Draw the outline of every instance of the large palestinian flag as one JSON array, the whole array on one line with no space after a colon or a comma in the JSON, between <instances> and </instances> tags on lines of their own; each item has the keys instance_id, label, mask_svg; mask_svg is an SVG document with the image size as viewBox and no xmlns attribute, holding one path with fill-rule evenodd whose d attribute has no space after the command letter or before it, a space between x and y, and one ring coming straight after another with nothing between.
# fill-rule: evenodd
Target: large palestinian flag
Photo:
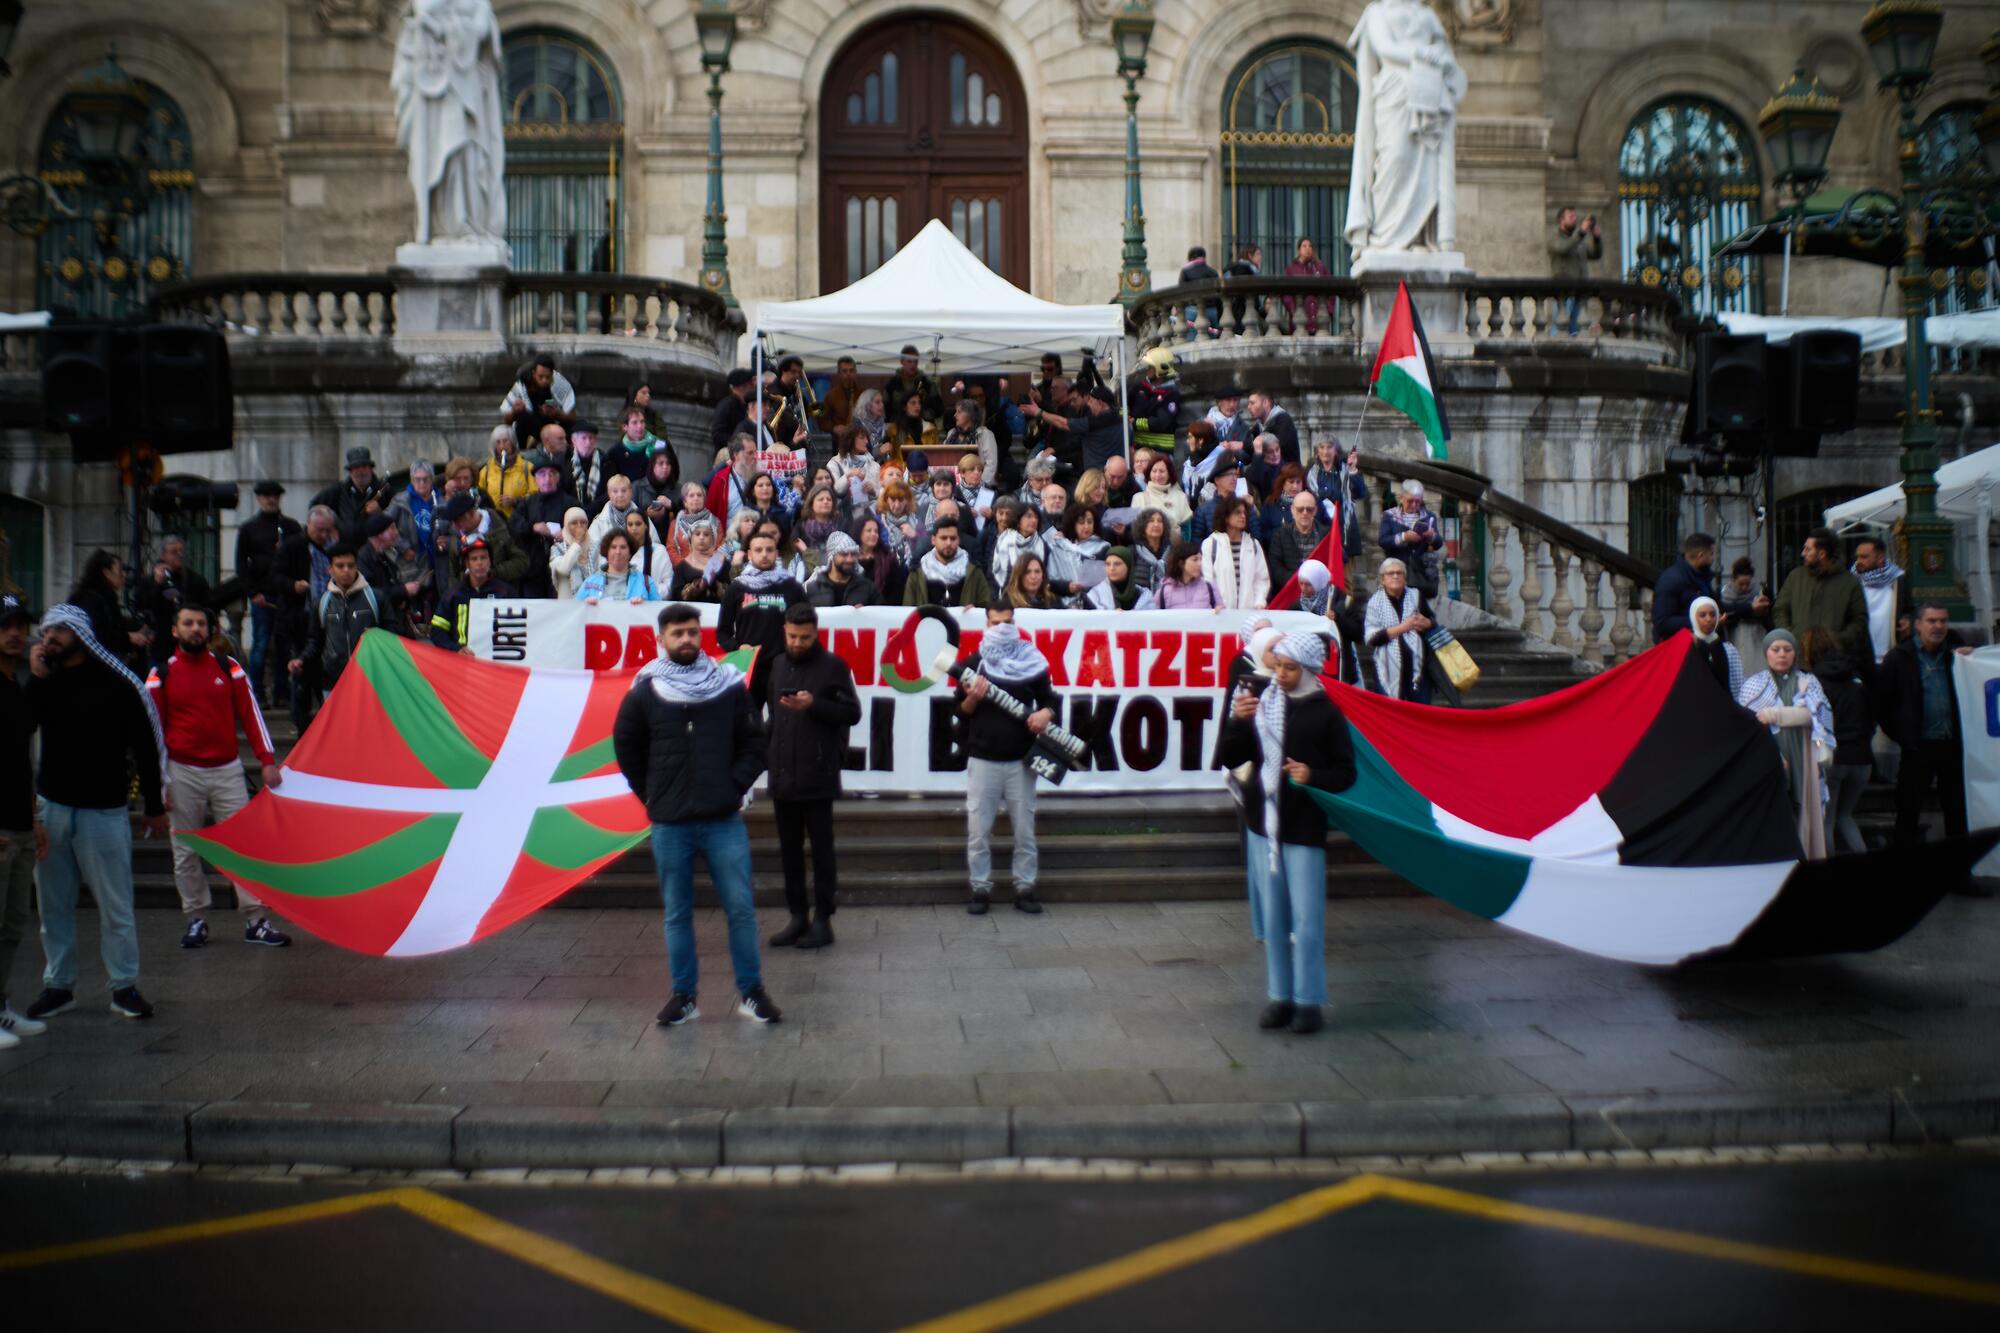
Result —
<instances>
[{"instance_id":1,"label":"large palestinian flag","mask_svg":"<svg viewBox=\"0 0 2000 1333\"><path fill-rule=\"evenodd\" d=\"M1345 793L1310 792L1332 820L1369 854L1426 891L1485 918L1578 950L1637 963L1668 964L1711 953L1784 955L1866 950L1890 943L1920 919L2000 834L1931 846L1921 853L1887 852L1803 862L1777 748L1761 725L1729 700L1683 633L1627 663L1554 695L1493 711L1457 711L1404 703L1325 681L1348 720L1356 753L1357 782Z\"/></svg>"},{"instance_id":2,"label":"large palestinian flag","mask_svg":"<svg viewBox=\"0 0 2000 1333\"><path fill-rule=\"evenodd\" d=\"M317 936L367 954L419 955L462 946L520 920L556 898L646 836L647 816L614 764L610 730L632 675L516 668L449 653L370 630L314 724L286 758L281 786L261 793L233 819L187 838L223 873Z\"/></svg>"}]
</instances>

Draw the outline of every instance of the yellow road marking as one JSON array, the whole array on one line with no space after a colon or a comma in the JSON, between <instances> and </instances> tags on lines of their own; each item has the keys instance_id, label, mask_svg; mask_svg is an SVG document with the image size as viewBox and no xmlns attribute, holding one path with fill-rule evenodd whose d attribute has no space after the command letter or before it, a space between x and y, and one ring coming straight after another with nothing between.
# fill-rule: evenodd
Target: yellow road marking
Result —
<instances>
[{"instance_id":1,"label":"yellow road marking","mask_svg":"<svg viewBox=\"0 0 2000 1333\"><path fill-rule=\"evenodd\" d=\"M699 1333L792 1333L785 1326L768 1322L692 1292L604 1261L565 1243L503 1221L457 1201L425 1190L411 1190L401 1203L408 1211L434 1224L533 1267Z\"/></svg>"},{"instance_id":2,"label":"yellow road marking","mask_svg":"<svg viewBox=\"0 0 2000 1333\"><path fill-rule=\"evenodd\" d=\"M1360 1176L1342 1183L1311 1191L1264 1210L1172 1240L906 1328L900 1333L977 1333L1009 1327L1218 1256L1371 1200L1379 1191L1374 1177Z\"/></svg>"},{"instance_id":3,"label":"yellow road marking","mask_svg":"<svg viewBox=\"0 0 2000 1333\"><path fill-rule=\"evenodd\" d=\"M397 1204L405 1190L396 1189L343 1196L322 1201L115 1236L0 1254L0 1272L9 1271L235 1235L350 1214Z\"/></svg>"},{"instance_id":4,"label":"yellow road marking","mask_svg":"<svg viewBox=\"0 0 2000 1333\"><path fill-rule=\"evenodd\" d=\"M1499 1221L1563 1231L1590 1237L1629 1243L1717 1260L1747 1264L1818 1278L1979 1304L2000 1305L2000 1285L1923 1271L1726 1239L1535 1206L1398 1178L1379 1178L1376 1189L1378 1197Z\"/></svg>"},{"instance_id":5,"label":"yellow road marking","mask_svg":"<svg viewBox=\"0 0 2000 1333\"><path fill-rule=\"evenodd\" d=\"M428 1190L403 1187L111 1237L0 1254L0 1272L16 1270L237 1235L392 1207L542 1271L700 1333L793 1333L784 1326L768 1322L689 1291L621 1267Z\"/></svg>"}]
</instances>

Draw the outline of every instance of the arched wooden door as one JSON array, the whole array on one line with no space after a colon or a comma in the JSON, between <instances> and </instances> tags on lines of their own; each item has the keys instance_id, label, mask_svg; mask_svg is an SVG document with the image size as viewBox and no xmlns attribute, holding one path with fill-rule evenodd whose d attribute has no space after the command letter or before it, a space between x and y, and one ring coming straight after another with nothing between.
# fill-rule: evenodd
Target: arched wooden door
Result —
<instances>
[{"instance_id":1,"label":"arched wooden door","mask_svg":"<svg viewBox=\"0 0 2000 1333\"><path fill-rule=\"evenodd\" d=\"M920 13L888 19L854 38L835 61L823 86L820 123L821 291L834 291L871 272L933 218L943 219L976 256L1019 287L1028 285L1026 100L1012 64L991 40L967 25L941 15Z\"/></svg>"}]
</instances>

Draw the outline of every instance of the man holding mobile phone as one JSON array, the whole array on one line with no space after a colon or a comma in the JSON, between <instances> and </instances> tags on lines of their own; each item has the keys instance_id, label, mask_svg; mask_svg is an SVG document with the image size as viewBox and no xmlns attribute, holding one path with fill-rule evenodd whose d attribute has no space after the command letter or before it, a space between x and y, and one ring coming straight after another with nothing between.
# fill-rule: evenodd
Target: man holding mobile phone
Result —
<instances>
[{"instance_id":1,"label":"man holding mobile phone","mask_svg":"<svg viewBox=\"0 0 2000 1333\"><path fill-rule=\"evenodd\" d=\"M816 609L804 603L789 607L783 615L784 654L772 664L768 757L771 794L791 921L767 941L774 947L824 948L835 942L829 921L835 910L837 875L832 806L841 793L841 775L849 729L861 720L862 712L852 674L844 660L821 646ZM813 860L813 913L808 922L805 880L805 842L810 836Z\"/></svg>"}]
</instances>

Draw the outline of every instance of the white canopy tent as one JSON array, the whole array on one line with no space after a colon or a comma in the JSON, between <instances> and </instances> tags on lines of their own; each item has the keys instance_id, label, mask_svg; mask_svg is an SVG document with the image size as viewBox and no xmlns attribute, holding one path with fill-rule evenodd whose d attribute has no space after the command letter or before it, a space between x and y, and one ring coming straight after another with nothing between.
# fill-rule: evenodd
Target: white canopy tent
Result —
<instances>
[{"instance_id":1,"label":"white canopy tent","mask_svg":"<svg viewBox=\"0 0 2000 1333\"><path fill-rule=\"evenodd\" d=\"M893 371L904 346L916 345L935 377L944 364L954 373L990 372L1020 366L1049 352L1071 358L1087 347L1093 356L1114 355L1122 408L1125 382L1125 313L1118 304L1070 305L1044 301L1018 289L978 260L940 220L933 219L882 266L846 288L819 297L762 305L752 332L753 371L761 385L765 358L791 356L828 360L847 354L861 370Z\"/></svg>"},{"instance_id":2,"label":"white canopy tent","mask_svg":"<svg viewBox=\"0 0 2000 1333\"><path fill-rule=\"evenodd\" d=\"M1818 316L1787 317L1725 312L1716 317L1733 334L1752 336L1761 334L1772 344L1788 343L1795 333L1821 329L1853 332L1859 336L1864 353L1901 346L1906 338L1906 324L1903 318ZM1931 346L1947 348L1982 348L2000 346L2000 309L1936 316L1927 318L1925 336Z\"/></svg>"},{"instance_id":3,"label":"white canopy tent","mask_svg":"<svg viewBox=\"0 0 2000 1333\"><path fill-rule=\"evenodd\" d=\"M2000 445L1993 445L1942 465L1937 471L1937 512L1954 523L1957 537L1954 554L1960 568L1966 571L1984 627L1993 625L1995 606L1991 523L2000 498ZM1904 516L1904 496L1900 482L1825 510L1824 523L1839 535L1886 530Z\"/></svg>"}]
</instances>

